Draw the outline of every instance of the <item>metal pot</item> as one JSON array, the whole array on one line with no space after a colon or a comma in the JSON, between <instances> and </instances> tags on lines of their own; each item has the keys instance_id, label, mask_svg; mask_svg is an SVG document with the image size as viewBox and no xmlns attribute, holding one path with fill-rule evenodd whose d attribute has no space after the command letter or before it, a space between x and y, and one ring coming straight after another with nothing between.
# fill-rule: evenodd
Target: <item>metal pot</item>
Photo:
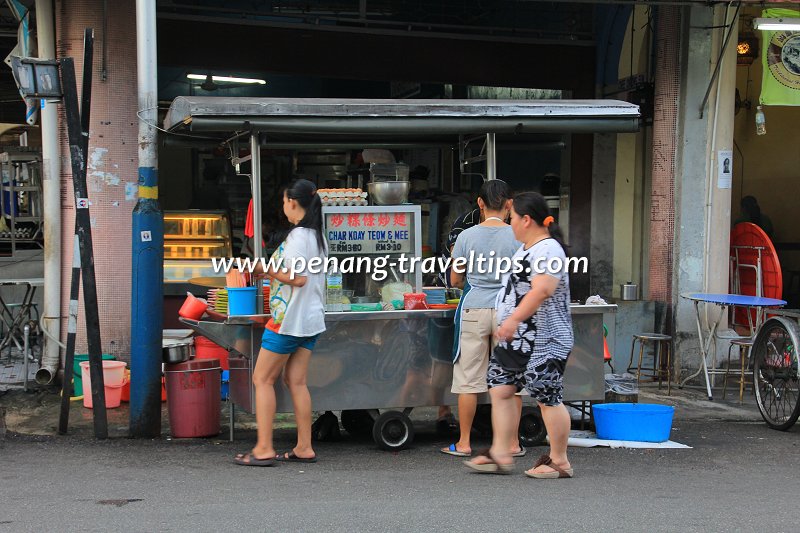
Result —
<instances>
[{"instance_id":1,"label":"metal pot","mask_svg":"<svg viewBox=\"0 0 800 533\"><path fill-rule=\"evenodd\" d=\"M191 357L191 353L193 342L180 342L178 343L170 343L162 346L162 359L164 363L171 364L179 363L188 361Z\"/></svg>"},{"instance_id":2,"label":"metal pot","mask_svg":"<svg viewBox=\"0 0 800 533\"><path fill-rule=\"evenodd\" d=\"M374 205L396 205L406 203L410 190L410 183L407 181L387 181L385 182L373 182L368 184L368 189L369 195Z\"/></svg>"},{"instance_id":3,"label":"metal pot","mask_svg":"<svg viewBox=\"0 0 800 533\"><path fill-rule=\"evenodd\" d=\"M621 292L621 299L624 301L629 301L638 300L638 285L629 282L626 284L622 284L620 294Z\"/></svg>"}]
</instances>

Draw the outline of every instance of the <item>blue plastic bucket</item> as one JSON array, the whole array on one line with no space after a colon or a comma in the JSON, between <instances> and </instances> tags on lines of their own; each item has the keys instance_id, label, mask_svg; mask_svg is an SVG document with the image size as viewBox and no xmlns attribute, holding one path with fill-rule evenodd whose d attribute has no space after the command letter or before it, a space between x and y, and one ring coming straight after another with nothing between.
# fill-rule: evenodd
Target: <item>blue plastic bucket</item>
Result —
<instances>
[{"instance_id":1,"label":"blue plastic bucket","mask_svg":"<svg viewBox=\"0 0 800 533\"><path fill-rule=\"evenodd\" d=\"M241 288L226 288L228 296L228 315L256 315L256 287L243 287Z\"/></svg>"},{"instance_id":2,"label":"blue plastic bucket","mask_svg":"<svg viewBox=\"0 0 800 533\"><path fill-rule=\"evenodd\" d=\"M663 442L669 440L674 412L674 407L658 404L621 403L610 403L606 404L598 404L591 406L598 438L604 439L649 442Z\"/></svg>"}]
</instances>

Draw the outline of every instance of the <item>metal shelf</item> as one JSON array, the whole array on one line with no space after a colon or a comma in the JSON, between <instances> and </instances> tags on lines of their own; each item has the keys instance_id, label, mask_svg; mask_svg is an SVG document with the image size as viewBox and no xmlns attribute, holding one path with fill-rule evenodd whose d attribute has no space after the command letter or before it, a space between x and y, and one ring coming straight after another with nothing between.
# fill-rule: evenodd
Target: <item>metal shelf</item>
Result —
<instances>
[{"instance_id":1,"label":"metal shelf","mask_svg":"<svg viewBox=\"0 0 800 533\"><path fill-rule=\"evenodd\" d=\"M0 219L8 222L8 231L0 233L0 242L10 243L12 257L16 252L17 243L36 243L43 247L43 218L41 168L41 158L38 151L19 150L0 153L0 166L2 166L2 178L0 182ZM25 224L21 229L18 224Z\"/></svg>"}]
</instances>

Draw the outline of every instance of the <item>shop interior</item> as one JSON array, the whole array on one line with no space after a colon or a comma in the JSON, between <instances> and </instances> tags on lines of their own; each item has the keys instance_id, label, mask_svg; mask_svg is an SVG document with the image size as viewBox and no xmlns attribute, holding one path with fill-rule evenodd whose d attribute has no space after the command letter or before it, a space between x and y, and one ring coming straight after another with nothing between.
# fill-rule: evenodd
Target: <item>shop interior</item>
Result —
<instances>
[{"instance_id":1,"label":"shop interior","mask_svg":"<svg viewBox=\"0 0 800 533\"><path fill-rule=\"evenodd\" d=\"M795 220L795 210L787 200L800 195L800 155L797 126L800 121L800 107L784 106L762 106L765 119L765 134L757 134L756 119L762 87L763 71L761 56L765 43L760 33L752 28L753 19L760 16L760 8L746 7L740 20L734 118L733 177L731 201L731 224L747 218L743 213L742 200L748 196L755 199L762 213L768 220L763 226L778 256L782 273L782 292L771 296L788 301L787 307L800 308L800 229Z\"/></svg>"}]
</instances>

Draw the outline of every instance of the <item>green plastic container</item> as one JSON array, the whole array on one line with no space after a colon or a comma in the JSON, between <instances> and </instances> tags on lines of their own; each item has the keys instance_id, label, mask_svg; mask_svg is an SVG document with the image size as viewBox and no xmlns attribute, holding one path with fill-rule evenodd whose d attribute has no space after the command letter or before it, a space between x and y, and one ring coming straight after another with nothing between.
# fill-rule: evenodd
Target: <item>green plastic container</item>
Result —
<instances>
[{"instance_id":1,"label":"green plastic container","mask_svg":"<svg viewBox=\"0 0 800 533\"><path fill-rule=\"evenodd\" d=\"M89 361L89 354L74 354L73 373L73 396L83 396L82 377L80 362ZM115 356L111 354L102 354L102 360L115 360Z\"/></svg>"}]
</instances>

